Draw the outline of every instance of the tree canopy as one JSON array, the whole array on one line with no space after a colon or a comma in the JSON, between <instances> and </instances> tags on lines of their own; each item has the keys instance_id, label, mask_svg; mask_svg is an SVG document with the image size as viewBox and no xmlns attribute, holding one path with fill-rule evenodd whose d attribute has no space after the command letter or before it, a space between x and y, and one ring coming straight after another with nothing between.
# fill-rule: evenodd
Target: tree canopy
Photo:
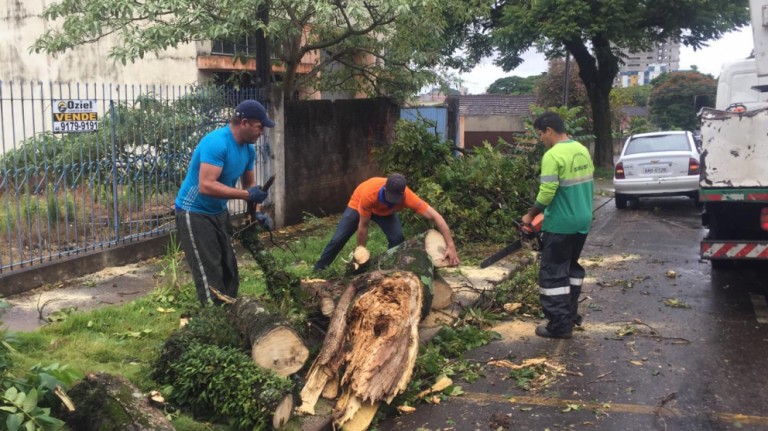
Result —
<instances>
[{"instance_id":1,"label":"tree canopy","mask_svg":"<svg viewBox=\"0 0 768 431\"><path fill-rule=\"evenodd\" d=\"M486 90L486 93L491 94L506 94L511 95L534 94L536 83L540 81L544 76L544 74L539 75L534 75L526 77L513 76L509 76L495 80Z\"/></svg>"},{"instance_id":2,"label":"tree canopy","mask_svg":"<svg viewBox=\"0 0 768 431\"><path fill-rule=\"evenodd\" d=\"M651 115L653 122L663 129L668 130L673 129L694 130L698 129L697 110L704 105L713 106L717 88L717 83L711 76L692 71L672 72L661 76L652 82L653 88L650 97Z\"/></svg>"},{"instance_id":3,"label":"tree canopy","mask_svg":"<svg viewBox=\"0 0 768 431\"><path fill-rule=\"evenodd\" d=\"M286 68L279 80L285 97L292 97L298 88L309 87L321 90L332 89L403 98L416 92L426 84L439 83L441 74L434 72L444 58L439 54L447 42L443 37L444 31L456 22L465 22L484 8L479 5L468 7L461 0L384 0L373 3L363 0L338 1L334 0L221 0L216 2L193 0L157 0L142 2L119 0L61 0L46 7L43 16L50 27L32 46L33 51L56 54L86 43L94 42L111 35L115 43L109 51L109 56L123 63L187 43L220 40L234 41L263 32L270 44L272 58ZM308 71L299 73L300 62L309 53L317 53L319 58ZM268 8L268 19L258 17L265 17L264 8Z\"/></svg>"},{"instance_id":4,"label":"tree canopy","mask_svg":"<svg viewBox=\"0 0 768 431\"><path fill-rule=\"evenodd\" d=\"M646 0L553 0L547 1L503 0L495 3L488 15L456 29L464 41L462 46L468 54L451 58L454 62L466 68L481 58L497 53L496 64L509 72L522 63L522 54L533 46L550 58L563 56L567 49L579 65L579 75L585 86L592 107L596 139L595 160L601 166L612 166L611 121L609 95L621 61L621 48L640 51L670 39L677 40L696 49L705 46L707 41L721 37L724 33L748 23L747 0L692 0L688 1Z\"/></svg>"}]
</instances>

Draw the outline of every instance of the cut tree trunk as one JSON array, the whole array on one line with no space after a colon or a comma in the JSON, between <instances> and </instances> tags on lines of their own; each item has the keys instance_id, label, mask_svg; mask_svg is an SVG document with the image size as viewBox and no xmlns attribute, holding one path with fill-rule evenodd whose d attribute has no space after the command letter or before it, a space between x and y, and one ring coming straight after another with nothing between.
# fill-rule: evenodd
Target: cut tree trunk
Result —
<instances>
[{"instance_id":1,"label":"cut tree trunk","mask_svg":"<svg viewBox=\"0 0 768 431\"><path fill-rule=\"evenodd\" d=\"M64 415L64 419L70 429L81 431L171 431L176 430L164 413L153 407L145 396L140 396L141 392L123 377L100 373L87 375L82 381L69 390L67 394L75 406L75 410Z\"/></svg>"},{"instance_id":2,"label":"cut tree trunk","mask_svg":"<svg viewBox=\"0 0 768 431\"><path fill-rule=\"evenodd\" d=\"M334 409L334 423L346 430L367 430L380 401L389 402L408 386L418 352L418 323L420 319L422 293L424 289L420 278L409 272L393 270L372 272L359 276L350 284L337 305L322 349L312 366L301 394L303 404L299 408L299 412L313 414L315 404L328 385L333 385L341 369L345 370L341 380L341 395ZM358 289L363 290L359 297L354 297Z\"/></svg>"},{"instance_id":3,"label":"cut tree trunk","mask_svg":"<svg viewBox=\"0 0 768 431\"><path fill-rule=\"evenodd\" d=\"M360 409L366 402L375 407L380 400L390 404L393 398L407 388L419 350L418 326L421 316L423 286L420 278L413 273L393 270L379 273L381 277L370 284L367 290L361 293L348 313L348 329L346 337L344 362L345 370L341 380L342 394L334 409L334 421L339 427L356 417Z\"/></svg>"},{"instance_id":4,"label":"cut tree trunk","mask_svg":"<svg viewBox=\"0 0 768 431\"><path fill-rule=\"evenodd\" d=\"M335 425L349 431L366 430L381 401L388 403L406 388L411 378L419 348L418 324L423 314L427 313L433 297L432 281L434 273L432 259L425 249L425 235L419 235L373 259L371 265L375 270L358 276L352 280L336 305L322 349L309 371L305 385L301 392L302 404L298 410L302 413L314 414L314 407L321 394L340 394L333 412ZM339 379L339 389L335 388L335 379Z\"/></svg>"},{"instance_id":5,"label":"cut tree trunk","mask_svg":"<svg viewBox=\"0 0 768 431\"><path fill-rule=\"evenodd\" d=\"M448 308L453 304L454 294L453 290L447 281L442 276L435 274L433 281L434 294L431 308L435 310L442 310Z\"/></svg>"},{"instance_id":6,"label":"cut tree trunk","mask_svg":"<svg viewBox=\"0 0 768 431\"><path fill-rule=\"evenodd\" d=\"M434 290L433 283L434 271L434 267L432 258L426 250L425 238L430 232L426 232L408 240L395 247L388 250L384 253L376 258L370 267L380 270L391 270L395 269L412 272L417 275L423 285L421 318L425 317L429 312L433 300ZM434 236L430 236L434 240Z\"/></svg>"},{"instance_id":7,"label":"cut tree trunk","mask_svg":"<svg viewBox=\"0 0 768 431\"><path fill-rule=\"evenodd\" d=\"M248 297L239 297L229 308L229 319L232 325L248 340L251 347L251 356L255 363L261 367L273 370L281 376L289 376L301 370L309 357L309 350L298 332L281 316L270 313L255 299Z\"/></svg>"}]
</instances>

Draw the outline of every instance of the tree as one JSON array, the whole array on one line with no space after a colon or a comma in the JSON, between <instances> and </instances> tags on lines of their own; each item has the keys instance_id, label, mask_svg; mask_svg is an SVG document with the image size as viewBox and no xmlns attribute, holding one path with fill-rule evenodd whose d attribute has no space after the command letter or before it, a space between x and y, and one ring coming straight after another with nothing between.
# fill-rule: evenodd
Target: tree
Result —
<instances>
[{"instance_id":1,"label":"tree","mask_svg":"<svg viewBox=\"0 0 768 431\"><path fill-rule=\"evenodd\" d=\"M705 75L694 71L667 73L653 81L653 89L650 96L651 115L653 122L664 130L675 129L694 130L698 128L697 113L697 108L703 105L707 105L706 100L714 101L717 88L717 81L709 75Z\"/></svg>"},{"instance_id":2,"label":"tree","mask_svg":"<svg viewBox=\"0 0 768 431\"><path fill-rule=\"evenodd\" d=\"M486 93L491 94L505 94L512 95L533 94L536 85L546 74L542 74L540 75L533 75L528 77L510 76L498 79L491 84L486 90Z\"/></svg>"},{"instance_id":3,"label":"tree","mask_svg":"<svg viewBox=\"0 0 768 431\"><path fill-rule=\"evenodd\" d=\"M612 166L611 126L609 98L613 82L619 70L621 48L639 51L672 38L696 49L701 48L709 40L719 38L726 32L748 23L747 1L743 0L728 1L694 0L683 2L671 2L664 0L602 0L555 0L547 1L503 0L495 3L489 13L458 28L453 44L462 38L464 51L461 58L457 56L452 61L465 67L498 51L496 63L508 72L523 63L522 54L533 45L549 58L562 57L567 50L576 61L591 104L596 138L595 159L599 166Z\"/></svg>"},{"instance_id":4,"label":"tree","mask_svg":"<svg viewBox=\"0 0 768 431\"><path fill-rule=\"evenodd\" d=\"M366 92L371 95L387 95L401 98L414 93L427 84L440 82L440 75L432 69L441 63L442 32L453 21L465 22L476 11L460 1L423 0L417 7L412 0L386 0L373 3L363 0L338 1L334 0L224 0L217 2L193 0L161 0L142 2L127 2L123 0L61 0L46 7L43 16L50 27L31 47L35 52L60 53L79 45L98 41L112 34L115 42L109 53L110 57L124 63L186 43L219 40L235 41L263 32L266 36L274 58L285 68L279 79L285 99L294 97L298 88L306 87ZM298 73L302 60L310 53L320 54L309 71ZM263 8L269 8L267 20Z\"/></svg>"},{"instance_id":5,"label":"tree","mask_svg":"<svg viewBox=\"0 0 768 431\"><path fill-rule=\"evenodd\" d=\"M616 92L620 93L628 98L632 102L628 104L635 106L648 106L648 101L652 87L651 85L637 85L639 86L634 86L615 88L612 91L612 93ZM622 100L624 100L624 96L621 96Z\"/></svg>"},{"instance_id":6,"label":"tree","mask_svg":"<svg viewBox=\"0 0 768 431\"><path fill-rule=\"evenodd\" d=\"M565 69L565 61L562 59L554 59L549 61L549 65L547 73L538 82L536 86L537 104L546 107L566 106L563 99L564 93L563 88ZM583 114L585 114L591 124L591 111L585 87L579 78L579 72L578 65L574 64L570 64L568 78L568 107L580 107Z\"/></svg>"}]
</instances>

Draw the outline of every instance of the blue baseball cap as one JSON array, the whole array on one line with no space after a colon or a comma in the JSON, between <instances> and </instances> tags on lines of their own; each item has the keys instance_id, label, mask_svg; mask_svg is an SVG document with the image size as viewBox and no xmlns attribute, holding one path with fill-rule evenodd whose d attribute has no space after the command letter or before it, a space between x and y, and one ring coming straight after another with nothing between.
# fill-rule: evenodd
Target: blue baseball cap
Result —
<instances>
[{"instance_id":1,"label":"blue baseball cap","mask_svg":"<svg viewBox=\"0 0 768 431\"><path fill-rule=\"evenodd\" d=\"M253 120L259 120L264 127L271 128L275 126L275 122L268 118L265 107L259 102L250 98L240 103L235 110L235 117Z\"/></svg>"},{"instance_id":2,"label":"blue baseball cap","mask_svg":"<svg viewBox=\"0 0 768 431\"><path fill-rule=\"evenodd\" d=\"M398 204L402 202L404 196L406 185L406 179L402 174L394 173L389 175L384 186L384 195L386 201L392 204Z\"/></svg>"}]
</instances>

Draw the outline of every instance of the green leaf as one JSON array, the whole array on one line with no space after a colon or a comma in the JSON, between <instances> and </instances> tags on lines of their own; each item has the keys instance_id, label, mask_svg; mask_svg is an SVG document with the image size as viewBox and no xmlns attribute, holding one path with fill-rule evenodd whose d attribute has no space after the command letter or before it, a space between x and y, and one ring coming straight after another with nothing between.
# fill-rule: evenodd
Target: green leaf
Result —
<instances>
[{"instance_id":1,"label":"green leaf","mask_svg":"<svg viewBox=\"0 0 768 431\"><path fill-rule=\"evenodd\" d=\"M24 416L22 413L19 413L8 416L6 420L6 427L8 431L17 431L23 422Z\"/></svg>"},{"instance_id":2,"label":"green leaf","mask_svg":"<svg viewBox=\"0 0 768 431\"><path fill-rule=\"evenodd\" d=\"M37 406L38 400L38 394L37 390L33 388L27 394L25 399L22 405L22 411L29 413Z\"/></svg>"}]
</instances>

